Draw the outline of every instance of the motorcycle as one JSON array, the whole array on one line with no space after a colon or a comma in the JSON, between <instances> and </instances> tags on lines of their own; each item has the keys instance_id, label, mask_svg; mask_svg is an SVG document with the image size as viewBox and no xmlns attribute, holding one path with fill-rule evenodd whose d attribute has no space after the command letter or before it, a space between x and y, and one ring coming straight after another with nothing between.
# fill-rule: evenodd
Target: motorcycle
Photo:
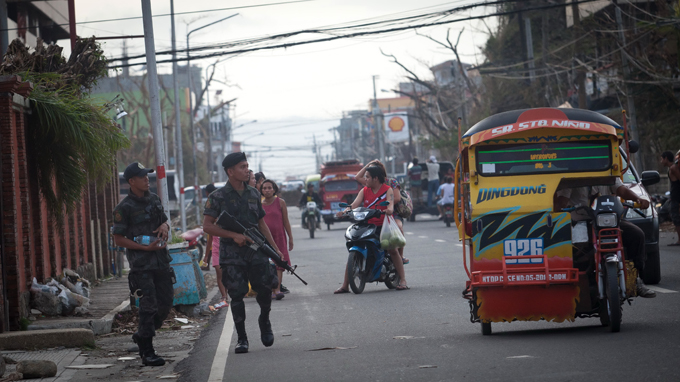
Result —
<instances>
[{"instance_id":1,"label":"motorcycle","mask_svg":"<svg viewBox=\"0 0 680 382\"><path fill-rule=\"evenodd\" d=\"M670 192L668 191L663 195L657 195L659 194L652 195L652 199L653 207L656 209L658 218L660 224L667 221L671 221L670 212Z\"/></svg>"},{"instance_id":2,"label":"motorcycle","mask_svg":"<svg viewBox=\"0 0 680 382\"><path fill-rule=\"evenodd\" d=\"M314 232L317 227L316 221L317 209L317 204L314 202L307 202L305 209L305 213L306 217L305 221L302 225L302 228L309 230L310 238L314 239Z\"/></svg>"},{"instance_id":3,"label":"motorcycle","mask_svg":"<svg viewBox=\"0 0 680 382\"><path fill-rule=\"evenodd\" d=\"M453 204L444 204L443 207L444 217L443 219L447 227L450 227L452 222L454 221L453 212Z\"/></svg>"},{"instance_id":4,"label":"motorcycle","mask_svg":"<svg viewBox=\"0 0 680 382\"><path fill-rule=\"evenodd\" d=\"M207 240L201 227L199 227L180 234L180 237L189 243L188 250L194 249L198 249L199 253L199 259L203 259L204 253L204 249L207 245Z\"/></svg>"},{"instance_id":5,"label":"motorcycle","mask_svg":"<svg viewBox=\"0 0 680 382\"><path fill-rule=\"evenodd\" d=\"M620 201L616 196L598 196L595 208L582 206L562 209L565 211L586 211L589 217L587 220L577 222L572 228L572 242L576 250L574 256L574 263L582 273L584 270L588 280L592 311L581 312L577 311L577 315L582 317L599 316L602 326L610 326L611 332L620 332L623 305L634 292L636 279L635 271L631 272L631 267L627 267L619 224L622 217L626 215L626 208L638 208L635 204ZM588 226L590 226L590 235L588 235ZM578 243L584 244L579 247Z\"/></svg>"},{"instance_id":6,"label":"motorcycle","mask_svg":"<svg viewBox=\"0 0 680 382\"><path fill-rule=\"evenodd\" d=\"M367 223L370 219L380 217L384 214L381 210L360 207L348 212L351 221L356 223L347 228L345 235L346 245L349 252L347 264L347 272L350 287L355 294L359 294L363 292L366 282L384 282L389 289L394 289L399 285L400 279L389 255L381 247L376 225ZM341 202L340 207L345 208L351 205ZM389 202L383 202L379 205L387 206Z\"/></svg>"}]
</instances>

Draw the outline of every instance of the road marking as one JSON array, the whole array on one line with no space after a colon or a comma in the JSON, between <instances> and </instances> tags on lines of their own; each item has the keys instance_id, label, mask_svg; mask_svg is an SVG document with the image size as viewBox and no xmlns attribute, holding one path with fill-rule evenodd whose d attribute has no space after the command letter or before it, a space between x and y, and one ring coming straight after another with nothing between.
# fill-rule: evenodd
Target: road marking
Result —
<instances>
[{"instance_id":1,"label":"road marking","mask_svg":"<svg viewBox=\"0 0 680 382\"><path fill-rule=\"evenodd\" d=\"M426 239L429 237L425 236L418 236L418 238Z\"/></svg>"},{"instance_id":2,"label":"road marking","mask_svg":"<svg viewBox=\"0 0 680 382\"><path fill-rule=\"evenodd\" d=\"M208 382L219 382L223 381L226 365L227 358L229 353L231 341L234 329L234 325L231 310L231 306L229 306L226 313L225 320L213 361L209 377Z\"/></svg>"},{"instance_id":3,"label":"road marking","mask_svg":"<svg viewBox=\"0 0 680 382\"><path fill-rule=\"evenodd\" d=\"M435 239L436 242L444 243L447 241L440 239Z\"/></svg>"},{"instance_id":4,"label":"road marking","mask_svg":"<svg viewBox=\"0 0 680 382\"><path fill-rule=\"evenodd\" d=\"M648 288L657 292L662 293L678 293L678 291L671 290L663 288L656 286L650 285L646 285L647 287Z\"/></svg>"},{"instance_id":5,"label":"road marking","mask_svg":"<svg viewBox=\"0 0 680 382\"><path fill-rule=\"evenodd\" d=\"M526 355L521 355L519 356L515 356L505 357L508 359L514 359L531 358L535 358L534 356Z\"/></svg>"},{"instance_id":6,"label":"road marking","mask_svg":"<svg viewBox=\"0 0 680 382\"><path fill-rule=\"evenodd\" d=\"M409 235L413 235L415 233L411 232L405 232L405 234Z\"/></svg>"},{"instance_id":7,"label":"road marking","mask_svg":"<svg viewBox=\"0 0 680 382\"><path fill-rule=\"evenodd\" d=\"M462 244L456 244L456 246L464 247L463 246Z\"/></svg>"}]
</instances>

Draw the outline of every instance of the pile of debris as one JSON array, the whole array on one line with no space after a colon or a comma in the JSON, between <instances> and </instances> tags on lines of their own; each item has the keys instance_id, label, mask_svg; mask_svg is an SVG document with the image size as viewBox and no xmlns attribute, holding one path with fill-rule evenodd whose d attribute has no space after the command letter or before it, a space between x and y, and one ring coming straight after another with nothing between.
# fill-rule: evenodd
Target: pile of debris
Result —
<instances>
[{"instance_id":1,"label":"pile of debris","mask_svg":"<svg viewBox=\"0 0 680 382\"><path fill-rule=\"evenodd\" d=\"M52 279L45 284L38 283L36 278L34 278L31 286L31 307L39 311L46 316L73 315L85 315L89 313L88 309L91 283L72 270L65 268L62 275L58 280Z\"/></svg>"}]
</instances>

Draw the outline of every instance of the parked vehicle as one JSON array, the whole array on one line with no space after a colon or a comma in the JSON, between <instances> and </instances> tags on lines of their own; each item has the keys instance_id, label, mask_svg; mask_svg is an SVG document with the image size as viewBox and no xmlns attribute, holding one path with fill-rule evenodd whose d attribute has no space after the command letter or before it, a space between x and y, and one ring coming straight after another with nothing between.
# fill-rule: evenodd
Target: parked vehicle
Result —
<instances>
[{"instance_id":1,"label":"parked vehicle","mask_svg":"<svg viewBox=\"0 0 680 382\"><path fill-rule=\"evenodd\" d=\"M624 216L624 219L634 224L644 231L645 237L645 249L647 258L645 262L645 267L644 271L640 276L646 284L658 284L661 279L661 269L659 251L659 217L657 211L651 202L650 207L646 209L628 209ZM652 200L645 187L660 182L660 174L656 171L645 171L640 175L631 161L629 168L624 174L622 178L624 184L641 197L648 200ZM619 151L624 161L627 159L625 153L621 147Z\"/></svg>"},{"instance_id":2,"label":"parked vehicle","mask_svg":"<svg viewBox=\"0 0 680 382\"><path fill-rule=\"evenodd\" d=\"M343 203L351 204L363 186L355 180L355 176L364 166L357 160L353 159L351 160L332 161L324 163L321 169L320 192L320 196L324 202L321 208L322 217L329 231L332 224L339 221L349 221L349 216L336 217L335 214L340 211L340 204Z\"/></svg>"},{"instance_id":3,"label":"parked vehicle","mask_svg":"<svg viewBox=\"0 0 680 382\"><path fill-rule=\"evenodd\" d=\"M317 203L313 202L307 202L304 213L306 214L306 218L304 223L302 225L302 229L309 229L310 238L314 239L314 232L317 226L316 220L317 208Z\"/></svg>"},{"instance_id":4,"label":"parked vehicle","mask_svg":"<svg viewBox=\"0 0 680 382\"><path fill-rule=\"evenodd\" d=\"M367 222L373 218L380 217L384 214L381 210L359 207L346 214L354 224L347 228L345 235L347 248L349 252L347 264L347 271L350 289L356 294L362 293L367 282L384 282L389 289L394 289L399 285L400 279L389 255L381 248L380 239L375 225ZM348 203L339 203L341 208L350 207ZM381 205L387 205L389 202L382 202Z\"/></svg>"},{"instance_id":5,"label":"parked vehicle","mask_svg":"<svg viewBox=\"0 0 680 382\"><path fill-rule=\"evenodd\" d=\"M615 331L620 330L621 305L635 294L637 271L631 263L627 263L618 225L624 217L638 225L637 217L654 228L655 211L643 211L631 204L626 212L623 204L611 195L599 196L594 207L582 206L590 212L588 222L572 226L571 215L555 206L555 193L562 189L614 184L616 177L622 177L625 183L637 183L632 189L640 195L646 193L643 187L660 181L658 171L646 171L639 177L627 158L636 148L636 142L626 143L627 131L609 118L589 110L573 109L539 108L500 113L477 123L459 138L459 158L455 166L456 197L453 213L463 245L464 267L469 278L463 296L470 302L471 320L481 324L482 334L490 335L492 322L533 321L543 319L556 322L572 321L576 318L600 317L601 323Z\"/></svg>"},{"instance_id":6,"label":"parked vehicle","mask_svg":"<svg viewBox=\"0 0 680 382\"><path fill-rule=\"evenodd\" d=\"M168 189L168 204L171 217L176 217L179 213L179 182L176 181L175 172L174 170L167 170L166 174ZM129 184L124 177L124 173L120 171L119 176L119 202L128 195L130 189ZM154 172L148 174L150 185L149 191L158 195L158 191L156 181L156 173Z\"/></svg>"},{"instance_id":7,"label":"parked vehicle","mask_svg":"<svg viewBox=\"0 0 680 382\"><path fill-rule=\"evenodd\" d=\"M304 188L304 181L300 180L294 180L290 181L285 181L281 183L281 191L295 191L297 190L302 191Z\"/></svg>"},{"instance_id":8,"label":"parked vehicle","mask_svg":"<svg viewBox=\"0 0 680 382\"><path fill-rule=\"evenodd\" d=\"M417 164L422 168L421 177L423 180L421 184L422 194L422 199L418 200L412 200L413 204L413 211L408 220L412 222L416 221L416 215L426 213L432 215L438 215L439 213L436 204L428 208L426 204L428 192L428 177L429 175L426 162ZM440 166L438 175L439 177L440 184L442 184L443 180L446 175L453 175L454 171L454 166L451 162L445 161L438 162Z\"/></svg>"}]
</instances>

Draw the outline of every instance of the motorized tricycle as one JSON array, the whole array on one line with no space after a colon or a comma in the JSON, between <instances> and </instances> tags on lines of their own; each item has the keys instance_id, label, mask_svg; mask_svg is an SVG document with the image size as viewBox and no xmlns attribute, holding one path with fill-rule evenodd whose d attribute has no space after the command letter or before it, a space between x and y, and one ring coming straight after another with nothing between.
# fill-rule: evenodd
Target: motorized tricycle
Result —
<instances>
[{"instance_id":1,"label":"motorized tricycle","mask_svg":"<svg viewBox=\"0 0 680 382\"><path fill-rule=\"evenodd\" d=\"M626 207L636 209L635 205L621 203L615 196L600 196L592 206L580 206L588 212L589 220L572 226L571 209L564 209L556 204L558 190L598 185L611 185L628 170L629 164L626 160L635 144L628 141L626 129L607 117L591 111L575 109L540 108L506 112L492 116L474 125L459 140L460 156L456 164L454 216L463 245L463 262L468 278L463 296L470 302L471 321L481 323L482 334L491 334L491 323L542 320L558 322L571 321L578 317L599 317L602 324L614 331L619 331L623 304L634 296L637 271L627 259L618 226Z\"/></svg>"}]
</instances>

